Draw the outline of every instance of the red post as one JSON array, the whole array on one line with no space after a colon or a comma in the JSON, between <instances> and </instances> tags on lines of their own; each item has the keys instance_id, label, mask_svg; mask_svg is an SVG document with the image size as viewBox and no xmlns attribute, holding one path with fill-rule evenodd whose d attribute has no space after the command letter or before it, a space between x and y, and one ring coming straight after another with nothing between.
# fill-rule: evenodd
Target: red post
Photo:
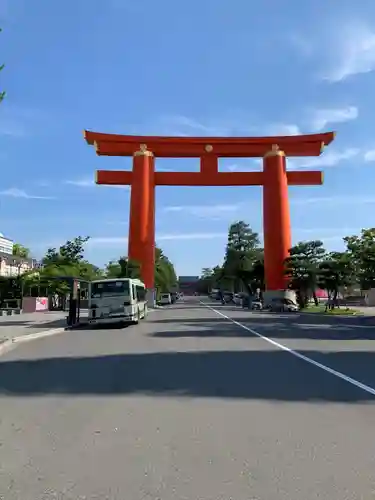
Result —
<instances>
[{"instance_id":1,"label":"red post","mask_svg":"<svg viewBox=\"0 0 375 500\"><path fill-rule=\"evenodd\" d=\"M150 234L151 204L155 202L152 194L154 189L153 168L153 154L147 150L146 145L141 145L140 150L134 153L133 162L133 175L131 189L130 211L128 257L139 262L141 266L141 276L147 288L152 288L154 279L150 264L148 260L150 253L146 251L150 244Z\"/></svg>"},{"instance_id":2,"label":"red post","mask_svg":"<svg viewBox=\"0 0 375 500\"><path fill-rule=\"evenodd\" d=\"M289 251L291 247L291 231L288 192L288 184L285 161L285 154L275 145L264 157L263 164L264 176L263 199L264 241L265 274L266 290L271 291L283 290L287 288L288 284L288 279L285 273L285 260L289 255Z\"/></svg>"},{"instance_id":3,"label":"red post","mask_svg":"<svg viewBox=\"0 0 375 500\"><path fill-rule=\"evenodd\" d=\"M155 178L154 174L155 170L154 166L155 164L155 158L150 156L149 166L150 182L149 201L147 219L147 236L144 248L143 261L143 280L148 290L154 290L155 268Z\"/></svg>"}]
</instances>

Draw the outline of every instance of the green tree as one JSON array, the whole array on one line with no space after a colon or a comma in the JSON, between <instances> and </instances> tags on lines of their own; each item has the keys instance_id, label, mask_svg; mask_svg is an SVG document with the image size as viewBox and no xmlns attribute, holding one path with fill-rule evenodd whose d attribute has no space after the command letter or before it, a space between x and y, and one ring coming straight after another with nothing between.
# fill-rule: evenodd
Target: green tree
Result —
<instances>
[{"instance_id":1,"label":"green tree","mask_svg":"<svg viewBox=\"0 0 375 500\"><path fill-rule=\"evenodd\" d=\"M162 292L164 291L168 292L177 286L177 277L173 265L168 258L159 247L155 247L155 288ZM105 271L105 276L108 278L126 277L131 278L141 278L141 271L139 263L126 257L122 257L117 261L112 261L107 264Z\"/></svg>"},{"instance_id":2,"label":"green tree","mask_svg":"<svg viewBox=\"0 0 375 500\"><path fill-rule=\"evenodd\" d=\"M134 279L136 278L140 279L140 265L135 260L131 260L124 256L117 261L110 261L106 267L105 274L106 278L130 278Z\"/></svg>"},{"instance_id":3,"label":"green tree","mask_svg":"<svg viewBox=\"0 0 375 500\"><path fill-rule=\"evenodd\" d=\"M79 236L71 240L68 240L65 244L60 246L58 250L55 248L49 248L43 260L44 265L54 264L64 266L74 266L79 264L83 262L84 256L84 246L88 241L90 237L83 237Z\"/></svg>"},{"instance_id":4,"label":"green tree","mask_svg":"<svg viewBox=\"0 0 375 500\"><path fill-rule=\"evenodd\" d=\"M45 256L42 260L43 266L39 273L39 282L48 288L50 292L59 295L68 293L70 286L68 280L63 281L62 277L71 278L79 278L89 281L94 279L98 279L104 274L100 269L84 259L84 246L90 238L80 236L68 241L65 244L60 246L59 249L53 248L48 249ZM35 280L35 274L33 279Z\"/></svg>"},{"instance_id":5,"label":"green tree","mask_svg":"<svg viewBox=\"0 0 375 500\"><path fill-rule=\"evenodd\" d=\"M119 261L110 261L105 267L104 274L106 279L111 279L115 278L120 277L121 271L121 267L119 263Z\"/></svg>"},{"instance_id":6,"label":"green tree","mask_svg":"<svg viewBox=\"0 0 375 500\"><path fill-rule=\"evenodd\" d=\"M177 278L174 267L169 259L159 247L155 247L155 287L161 292L169 292L177 287Z\"/></svg>"},{"instance_id":7,"label":"green tree","mask_svg":"<svg viewBox=\"0 0 375 500\"><path fill-rule=\"evenodd\" d=\"M290 279L290 285L297 293L297 297L299 304L302 308L306 306L311 296L313 297L316 305L318 305L318 300L315 293L317 286L319 275L319 267L326 254L322 241L318 240L301 242L290 249L290 257L286 259L286 273Z\"/></svg>"},{"instance_id":8,"label":"green tree","mask_svg":"<svg viewBox=\"0 0 375 500\"><path fill-rule=\"evenodd\" d=\"M14 243L13 248L13 255L17 256L21 258L29 258L30 256L30 249L29 249L18 243Z\"/></svg>"},{"instance_id":9,"label":"green tree","mask_svg":"<svg viewBox=\"0 0 375 500\"><path fill-rule=\"evenodd\" d=\"M375 228L370 228L368 229L362 229L361 234L357 236L348 236L344 238L344 242L346 243L348 255L351 259L355 274L362 289L365 290L375 287Z\"/></svg>"},{"instance_id":10,"label":"green tree","mask_svg":"<svg viewBox=\"0 0 375 500\"><path fill-rule=\"evenodd\" d=\"M215 273L216 268L203 268L201 272L200 278L198 283L197 284L197 291L201 294L207 294L215 287L217 278L219 277ZM218 269L221 266L217 266Z\"/></svg>"},{"instance_id":11,"label":"green tree","mask_svg":"<svg viewBox=\"0 0 375 500\"><path fill-rule=\"evenodd\" d=\"M228 238L223 267L223 275L221 281L222 284L228 284L233 291L240 291L243 284L248 292L252 295L254 284L254 273L256 264L259 272L259 267L262 257L262 251L259 247L259 235L251 229L249 225L243 221L236 221L230 225L228 232Z\"/></svg>"},{"instance_id":12,"label":"green tree","mask_svg":"<svg viewBox=\"0 0 375 500\"><path fill-rule=\"evenodd\" d=\"M347 252L331 252L326 257L319 265L317 284L321 288L326 290L332 302L329 303L332 310L335 306L340 289L350 286L354 280L354 269L353 262L350 256Z\"/></svg>"},{"instance_id":13,"label":"green tree","mask_svg":"<svg viewBox=\"0 0 375 500\"><path fill-rule=\"evenodd\" d=\"M213 268L202 268L201 275L201 279L211 279L213 275Z\"/></svg>"}]
</instances>

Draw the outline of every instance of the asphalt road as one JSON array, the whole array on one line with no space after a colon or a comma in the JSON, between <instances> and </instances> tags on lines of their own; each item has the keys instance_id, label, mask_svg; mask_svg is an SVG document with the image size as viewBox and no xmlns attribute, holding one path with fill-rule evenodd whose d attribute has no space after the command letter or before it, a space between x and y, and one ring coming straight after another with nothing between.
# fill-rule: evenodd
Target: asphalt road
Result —
<instances>
[{"instance_id":1,"label":"asphalt road","mask_svg":"<svg viewBox=\"0 0 375 500\"><path fill-rule=\"evenodd\" d=\"M23 344L0 357L0 499L11 500L148 499L177 500L373 500L375 487L375 396L370 392L375 386L375 330L370 320L279 315L252 313L212 303L221 313L232 318L243 326L234 323L192 299L185 304L152 312L146 322L126 329L100 329L73 331ZM353 378L349 382L326 370L325 366Z\"/></svg>"}]
</instances>

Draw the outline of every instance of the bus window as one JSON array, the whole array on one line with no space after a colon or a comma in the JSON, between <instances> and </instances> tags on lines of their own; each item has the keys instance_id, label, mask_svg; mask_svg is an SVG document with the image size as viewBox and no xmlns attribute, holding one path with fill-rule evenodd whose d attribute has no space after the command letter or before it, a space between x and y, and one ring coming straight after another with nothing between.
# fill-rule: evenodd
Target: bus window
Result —
<instances>
[{"instance_id":1,"label":"bus window","mask_svg":"<svg viewBox=\"0 0 375 500\"><path fill-rule=\"evenodd\" d=\"M146 292L145 288L144 288L140 286L136 286L137 300L139 302L144 302L146 297Z\"/></svg>"},{"instance_id":2,"label":"bus window","mask_svg":"<svg viewBox=\"0 0 375 500\"><path fill-rule=\"evenodd\" d=\"M122 281L110 281L96 282L92 283L91 292L91 298L99 298L111 296L122 295L128 295L130 291L129 288L129 283L126 281Z\"/></svg>"}]
</instances>

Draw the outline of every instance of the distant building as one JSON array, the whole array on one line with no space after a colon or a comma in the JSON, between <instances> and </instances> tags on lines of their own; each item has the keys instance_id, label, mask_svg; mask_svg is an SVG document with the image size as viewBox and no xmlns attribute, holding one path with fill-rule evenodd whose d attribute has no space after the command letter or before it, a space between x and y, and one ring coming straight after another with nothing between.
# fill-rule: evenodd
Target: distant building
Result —
<instances>
[{"instance_id":1,"label":"distant building","mask_svg":"<svg viewBox=\"0 0 375 500\"><path fill-rule=\"evenodd\" d=\"M18 276L36 267L36 260L31 258L24 258L13 255L13 248L14 242L0 233L0 277L11 277Z\"/></svg>"},{"instance_id":2,"label":"distant building","mask_svg":"<svg viewBox=\"0 0 375 500\"><path fill-rule=\"evenodd\" d=\"M13 253L13 241L7 238L1 233L0 234L0 253L10 255L14 254Z\"/></svg>"},{"instance_id":3,"label":"distant building","mask_svg":"<svg viewBox=\"0 0 375 500\"><path fill-rule=\"evenodd\" d=\"M179 290L181 292L182 292L187 295L191 295L195 292L197 291L197 287L199 280L199 276L179 276L178 280Z\"/></svg>"}]
</instances>

